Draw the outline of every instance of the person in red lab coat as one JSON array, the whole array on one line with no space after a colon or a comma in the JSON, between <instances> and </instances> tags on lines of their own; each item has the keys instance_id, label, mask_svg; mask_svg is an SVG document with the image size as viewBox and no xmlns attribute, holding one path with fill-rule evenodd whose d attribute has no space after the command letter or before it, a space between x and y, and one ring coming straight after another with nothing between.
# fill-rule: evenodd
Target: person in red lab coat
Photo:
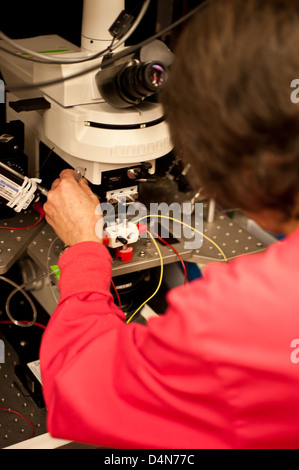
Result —
<instances>
[{"instance_id":1,"label":"person in red lab coat","mask_svg":"<svg viewBox=\"0 0 299 470\"><path fill-rule=\"evenodd\" d=\"M193 174L207 195L230 207L237 207L268 231L285 235L284 240L272 245L263 253L240 257L228 263L213 263L205 268L203 278L172 290L167 295L167 313L149 319L146 325L125 322L125 315L115 304L110 292L111 276L111 256L94 230L100 216L95 213L98 201L85 180L76 183L72 170L65 170L53 184L44 207L47 221L69 248L60 257L60 300L43 336L40 353L44 397L48 411L48 429L52 436L114 448L244 449L249 448L299 448L299 287L299 111L296 86L299 70L299 0L214 0L191 19L179 38L168 80L162 94L162 101L175 148L193 167Z\"/></svg>"}]
</instances>

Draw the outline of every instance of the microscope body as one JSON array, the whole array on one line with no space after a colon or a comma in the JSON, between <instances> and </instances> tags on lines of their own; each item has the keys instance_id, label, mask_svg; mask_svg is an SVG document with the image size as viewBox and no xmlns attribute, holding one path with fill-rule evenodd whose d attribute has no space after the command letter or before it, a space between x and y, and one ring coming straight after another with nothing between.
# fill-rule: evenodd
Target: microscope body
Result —
<instances>
[{"instance_id":1,"label":"microscope body","mask_svg":"<svg viewBox=\"0 0 299 470\"><path fill-rule=\"evenodd\" d=\"M83 9L81 49L57 35L17 40L21 45L36 51L44 51L44 55L66 60L63 64L31 62L14 58L1 50L1 73L10 84L20 86L18 90L7 93L7 120L21 119L25 124L25 151L29 158L29 171L35 172L40 168L39 147L40 141L50 148L54 148L56 154L71 167L85 167L87 180L96 185L102 184L102 172L127 168L131 176L135 167L145 162L149 162L149 173L155 173L155 160L171 152L172 148L167 125L164 120L163 111L159 103L143 99L124 108L112 106L101 94L97 81L102 72L108 73L101 69L102 57L75 63L66 62L86 58L109 47L112 37L107 31L124 6L124 1L109 2L94 0L85 0ZM22 90L21 85L44 83L53 80L59 80L56 84ZM42 108L37 104L36 109L30 105L35 98L43 98ZM25 110L19 111L17 105L20 100L28 104L29 111ZM116 52L125 50L125 46L121 44ZM75 74L79 76L68 80L67 77ZM85 70L94 69L89 72L79 75ZM133 59L128 56L127 64ZM155 53L155 46L150 50Z\"/></svg>"}]
</instances>

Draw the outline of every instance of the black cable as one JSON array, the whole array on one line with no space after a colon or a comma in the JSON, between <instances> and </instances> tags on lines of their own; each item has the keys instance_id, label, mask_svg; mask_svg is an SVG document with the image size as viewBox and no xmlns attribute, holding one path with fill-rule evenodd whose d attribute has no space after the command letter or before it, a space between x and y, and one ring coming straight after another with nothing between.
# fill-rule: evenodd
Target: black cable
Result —
<instances>
[{"instance_id":1,"label":"black cable","mask_svg":"<svg viewBox=\"0 0 299 470\"><path fill-rule=\"evenodd\" d=\"M111 58L105 61L105 67L112 65L115 61L121 58L131 54L140 48L146 45L175 28L182 23L188 19L196 13L207 6L212 0L205 0L202 4L192 10L182 17L171 24L167 27L157 33L135 45L131 46L120 52L116 54ZM6 89L9 91L18 90L24 90L37 88L41 88L57 84L75 78L77 78L102 67L100 63L89 68L79 72L73 74L67 77L59 78L48 81L25 85L16 85L12 86L6 85Z\"/></svg>"},{"instance_id":2,"label":"black cable","mask_svg":"<svg viewBox=\"0 0 299 470\"><path fill-rule=\"evenodd\" d=\"M91 56L88 56L79 60L77 59L72 60L68 58L64 63L62 59L57 60L53 59L51 61L47 60L46 56L43 58L39 58L30 54L30 52L27 53L23 51L15 52L0 46L0 50L2 50L7 53L15 57L31 61L32 62L45 64L50 65L60 65L79 64L93 60L97 59L112 51L113 46L115 41L115 37L113 37L111 42L109 46L102 50L96 53ZM5 39L2 40L5 42ZM136 11L136 6L135 9Z\"/></svg>"}]
</instances>

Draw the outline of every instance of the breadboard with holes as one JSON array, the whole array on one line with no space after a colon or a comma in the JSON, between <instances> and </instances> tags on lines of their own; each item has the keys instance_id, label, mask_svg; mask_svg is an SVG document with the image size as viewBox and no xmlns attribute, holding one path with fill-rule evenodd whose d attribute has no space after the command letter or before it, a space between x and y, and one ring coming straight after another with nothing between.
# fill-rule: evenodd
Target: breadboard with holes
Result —
<instances>
[{"instance_id":1,"label":"breadboard with holes","mask_svg":"<svg viewBox=\"0 0 299 470\"><path fill-rule=\"evenodd\" d=\"M46 432L46 408L39 408L16 375L16 368L19 364L19 359L17 354L14 349L4 335L0 331L0 338L3 342L5 347L5 353L4 362L0 363L0 448L4 448L40 435Z\"/></svg>"},{"instance_id":2,"label":"breadboard with holes","mask_svg":"<svg viewBox=\"0 0 299 470\"><path fill-rule=\"evenodd\" d=\"M39 218L39 214L33 210L29 209L18 214L13 217L5 219L0 219L0 227L6 227L4 228L0 228L0 274L6 273L25 251L32 240L40 231L42 226L44 225L44 221L42 221L36 226L28 229L23 227L28 227L36 223Z\"/></svg>"},{"instance_id":3,"label":"breadboard with holes","mask_svg":"<svg viewBox=\"0 0 299 470\"><path fill-rule=\"evenodd\" d=\"M182 239L177 239L174 246L184 261L194 262L200 265L204 265L210 262L224 262L223 253L228 261L236 257L261 252L268 246L262 241L250 233L238 223L220 211L216 210L214 221L211 223L206 222L204 217L202 231L202 244L200 248L196 249L186 248L186 240ZM30 257L42 268L44 272L49 272L49 265L57 265L59 257L64 249L64 245L62 241L57 238L54 231L49 225L45 224L29 245L27 252ZM128 273L159 266L160 262L159 254L153 241L149 237L145 237L133 244L134 248L132 261L125 263L115 259L112 262L112 268L113 276L116 276ZM160 243L156 239L163 258L163 263L168 264L178 261L177 256L172 249ZM205 214L206 208L204 203L203 208Z\"/></svg>"}]
</instances>

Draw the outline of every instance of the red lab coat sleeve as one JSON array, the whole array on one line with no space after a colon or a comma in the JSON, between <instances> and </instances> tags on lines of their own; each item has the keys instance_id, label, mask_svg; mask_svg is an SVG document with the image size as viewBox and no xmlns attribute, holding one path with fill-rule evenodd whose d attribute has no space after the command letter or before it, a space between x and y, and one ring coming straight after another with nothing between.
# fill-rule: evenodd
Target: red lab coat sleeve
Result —
<instances>
[{"instance_id":1,"label":"red lab coat sleeve","mask_svg":"<svg viewBox=\"0 0 299 470\"><path fill-rule=\"evenodd\" d=\"M107 248L94 242L84 242L67 249L60 259L59 264L61 271L60 286L61 298L43 336L40 353L41 370L45 402L48 409L48 429L52 436L76 441L117 448L195 448L199 446L230 446L230 433L223 434L220 429L228 427L228 414L218 378L211 373L209 361L198 361L198 354L192 343L188 350L190 328L185 326L181 316L181 308L187 306L181 295L177 300L182 306L171 305L165 315L150 319L147 326L135 323L126 324L124 314L114 303L110 293L111 271L111 260ZM202 403L196 402L201 389L204 396ZM202 425L198 429L198 412ZM209 435L214 436L209 443Z\"/></svg>"}]
</instances>

